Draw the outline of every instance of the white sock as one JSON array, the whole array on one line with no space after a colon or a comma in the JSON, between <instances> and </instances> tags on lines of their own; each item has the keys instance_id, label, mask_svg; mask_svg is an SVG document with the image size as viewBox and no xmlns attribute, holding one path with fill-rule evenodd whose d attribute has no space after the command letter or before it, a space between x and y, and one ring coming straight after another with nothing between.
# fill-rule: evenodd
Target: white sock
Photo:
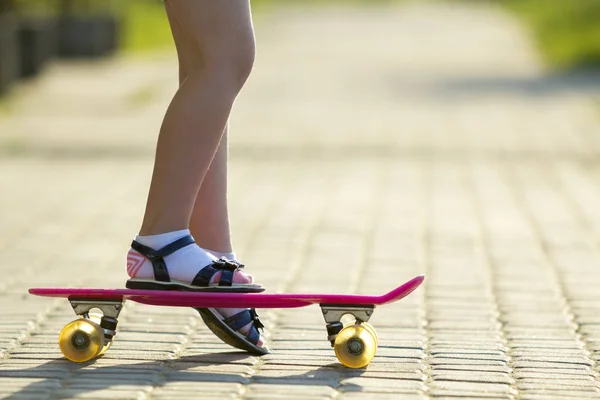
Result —
<instances>
[{"instance_id":1,"label":"white sock","mask_svg":"<svg viewBox=\"0 0 600 400\"><path fill-rule=\"evenodd\" d=\"M171 280L180 281L190 283L201 269L211 264L216 258L195 244L191 244L180 249L169 255L164 258ZM154 275L152 264L148 259L131 248L127 256L127 271L130 277L153 279ZM189 228L157 235L143 236L136 236L135 240L141 244L149 247L155 250L159 250L163 247L181 238L190 234Z\"/></svg>"},{"instance_id":2,"label":"white sock","mask_svg":"<svg viewBox=\"0 0 600 400\"><path fill-rule=\"evenodd\" d=\"M204 248L202 249L217 258L225 258L231 261L238 261L235 252L228 252L222 253L224 252L218 252Z\"/></svg>"}]
</instances>

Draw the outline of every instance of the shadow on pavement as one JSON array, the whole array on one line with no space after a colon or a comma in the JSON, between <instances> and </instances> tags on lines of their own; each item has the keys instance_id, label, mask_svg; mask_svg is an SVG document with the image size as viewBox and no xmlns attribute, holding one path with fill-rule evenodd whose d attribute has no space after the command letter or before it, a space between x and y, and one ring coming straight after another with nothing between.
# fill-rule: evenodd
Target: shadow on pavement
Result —
<instances>
[{"instance_id":1,"label":"shadow on pavement","mask_svg":"<svg viewBox=\"0 0 600 400\"><path fill-rule=\"evenodd\" d=\"M314 369L304 373L276 376L248 377L241 373L186 371L197 366L224 365L242 362L253 357L246 353L238 352L229 352L187 356L171 360L159 360L147 362L94 367L96 360L85 363L74 363L62 358L54 360L31 368L4 370L0 370L0 377L25 378L39 378L44 379L33 383L4 398L6 400L12 400L28 398L50 397L55 400L76 397L82 394L111 388L119 385L147 387L152 386L156 389L173 382L204 382L237 383L245 385L252 383L266 384L325 386L336 388L340 386L343 379L361 376L366 369L348 369L336 363ZM363 390L359 384L343 383L344 389L355 392ZM61 387L52 386L52 381L61 381Z\"/></svg>"},{"instance_id":2,"label":"shadow on pavement","mask_svg":"<svg viewBox=\"0 0 600 400\"><path fill-rule=\"evenodd\" d=\"M417 96L423 96L436 98L486 95L511 94L534 98L559 95L571 93L587 95L600 95L600 69L591 69L557 73L550 73L531 76L507 73L507 75L483 76L472 76L442 77L421 85L414 86L402 78L394 77L390 79L392 83L389 87L397 93L404 95L408 91Z\"/></svg>"},{"instance_id":3,"label":"shadow on pavement","mask_svg":"<svg viewBox=\"0 0 600 400\"><path fill-rule=\"evenodd\" d=\"M504 77L464 79L446 83L445 85L441 85L440 89L450 93L473 92L511 92L529 96L544 96L566 92L589 93L589 94L600 93L600 71L581 71L560 74L548 75L544 75L533 77Z\"/></svg>"}]
</instances>

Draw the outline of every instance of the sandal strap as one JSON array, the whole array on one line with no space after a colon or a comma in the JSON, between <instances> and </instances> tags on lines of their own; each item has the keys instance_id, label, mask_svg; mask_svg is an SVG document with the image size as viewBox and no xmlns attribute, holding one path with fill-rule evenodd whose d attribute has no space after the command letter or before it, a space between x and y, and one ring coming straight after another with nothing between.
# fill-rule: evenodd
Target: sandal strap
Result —
<instances>
[{"instance_id":1,"label":"sandal strap","mask_svg":"<svg viewBox=\"0 0 600 400\"><path fill-rule=\"evenodd\" d=\"M245 309L239 313L224 319L223 318L223 322L229 326L233 331L238 331L249 323L253 323L246 337L247 340L255 345L257 344L260 338L260 334L258 330L264 328L264 326L259 319L258 315L255 309Z\"/></svg>"},{"instance_id":2,"label":"sandal strap","mask_svg":"<svg viewBox=\"0 0 600 400\"><path fill-rule=\"evenodd\" d=\"M243 267L222 257L221 259L216 260L211 264L201 269L192 281L192 285L195 286L208 287L211 279L217 272L221 271L221 275L218 286L232 286L234 273L236 271Z\"/></svg>"},{"instance_id":3,"label":"sandal strap","mask_svg":"<svg viewBox=\"0 0 600 400\"><path fill-rule=\"evenodd\" d=\"M254 321L255 317L252 313L250 309L245 309L240 312L236 314L223 319L223 322L229 326L233 330L237 331L248 324Z\"/></svg>"},{"instance_id":4,"label":"sandal strap","mask_svg":"<svg viewBox=\"0 0 600 400\"><path fill-rule=\"evenodd\" d=\"M262 330L265 327L260 320L255 308L251 308L253 309L249 309L249 311L252 317L253 323L254 321L254 326Z\"/></svg>"},{"instance_id":5,"label":"sandal strap","mask_svg":"<svg viewBox=\"0 0 600 400\"><path fill-rule=\"evenodd\" d=\"M166 282L170 282L170 276L168 272L164 258L169 255L182 248L195 243L194 239L191 235L187 235L169 244L158 250L155 250L134 240L131 245L133 249L143 255L151 261L155 278L157 281Z\"/></svg>"},{"instance_id":6,"label":"sandal strap","mask_svg":"<svg viewBox=\"0 0 600 400\"><path fill-rule=\"evenodd\" d=\"M252 326L249 332L246 336L246 340L247 340L253 344L256 346L260 338L260 334L255 326Z\"/></svg>"}]
</instances>

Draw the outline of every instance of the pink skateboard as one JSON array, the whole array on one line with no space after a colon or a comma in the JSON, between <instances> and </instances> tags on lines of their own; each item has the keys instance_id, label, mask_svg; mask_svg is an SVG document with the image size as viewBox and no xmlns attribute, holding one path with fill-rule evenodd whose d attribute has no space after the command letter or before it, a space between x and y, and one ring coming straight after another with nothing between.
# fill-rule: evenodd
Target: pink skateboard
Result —
<instances>
[{"instance_id":1,"label":"pink skateboard","mask_svg":"<svg viewBox=\"0 0 600 400\"><path fill-rule=\"evenodd\" d=\"M101 355L109 348L116 331L117 319L125 301L129 300L147 305L201 308L297 308L319 303L325 320L329 339L340 362L348 367L359 368L367 365L374 356L378 341L376 332L371 325L367 323L376 306L392 303L404 298L416 289L424 281L424 275L416 277L387 293L379 296L340 294L286 294L264 293L226 293L116 289L58 288L31 288L28 293L39 296L67 298L80 318L66 325L62 330L59 337L59 343L62 353L69 359L76 362L85 362ZM351 315L355 321L345 325L340 321L344 315ZM89 313L93 308L102 311L101 315Z\"/></svg>"}]
</instances>

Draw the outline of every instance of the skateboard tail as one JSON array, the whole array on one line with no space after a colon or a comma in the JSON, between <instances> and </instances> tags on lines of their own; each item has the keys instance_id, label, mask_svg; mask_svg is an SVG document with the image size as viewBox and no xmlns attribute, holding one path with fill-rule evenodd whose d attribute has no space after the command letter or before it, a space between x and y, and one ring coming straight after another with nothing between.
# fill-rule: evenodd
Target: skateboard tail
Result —
<instances>
[{"instance_id":1,"label":"skateboard tail","mask_svg":"<svg viewBox=\"0 0 600 400\"><path fill-rule=\"evenodd\" d=\"M399 300L409 295L421 285L425 278L424 274L416 277L407 282L393 290L381 296L381 305L394 302Z\"/></svg>"}]
</instances>

